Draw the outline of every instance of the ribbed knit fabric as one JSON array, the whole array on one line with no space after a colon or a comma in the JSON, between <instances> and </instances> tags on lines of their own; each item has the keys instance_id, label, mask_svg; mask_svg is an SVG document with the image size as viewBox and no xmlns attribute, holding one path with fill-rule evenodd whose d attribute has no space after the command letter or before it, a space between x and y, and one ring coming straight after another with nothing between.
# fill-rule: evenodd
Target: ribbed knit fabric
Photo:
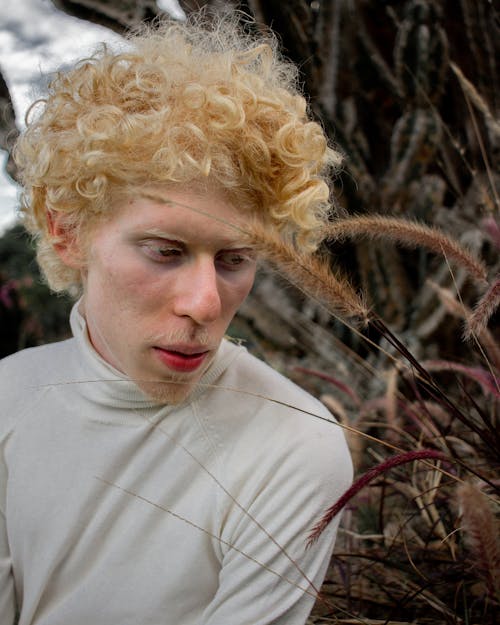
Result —
<instances>
[{"instance_id":1,"label":"ribbed knit fabric","mask_svg":"<svg viewBox=\"0 0 500 625\"><path fill-rule=\"evenodd\" d=\"M334 522L313 548L305 549L307 533L323 512L351 484L352 467L342 430L320 403L240 347L224 341L201 382L182 406L154 406L136 385L102 360L89 343L84 320L75 307L70 318L74 339L23 351L0 361L0 625L13 625L17 610L20 625L304 625L314 600L313 586L318 588L325 574L337 528Z\"/></svg>"}]
</instances>

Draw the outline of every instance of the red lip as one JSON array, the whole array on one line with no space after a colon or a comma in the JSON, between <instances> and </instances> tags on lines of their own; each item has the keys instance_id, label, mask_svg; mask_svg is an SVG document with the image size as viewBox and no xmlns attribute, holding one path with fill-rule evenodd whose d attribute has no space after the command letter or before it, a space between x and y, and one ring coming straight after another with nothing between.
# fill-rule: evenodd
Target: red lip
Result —
<instances>
[{"instance_id":1,"label":"red lip","mask_svg":"<svg viewBox=\"0 0 500 625\"><path fill-rule=\"evenodd\" d=\"M154 349L163 363L164 364L171 369L181 372L190 372L199 368L206 358L209 352L207 351L199 352L192 352L191 348L183 348L183 351L179 351L171 349L164 349L156 346Z\"/></svg>"}]
</instances>

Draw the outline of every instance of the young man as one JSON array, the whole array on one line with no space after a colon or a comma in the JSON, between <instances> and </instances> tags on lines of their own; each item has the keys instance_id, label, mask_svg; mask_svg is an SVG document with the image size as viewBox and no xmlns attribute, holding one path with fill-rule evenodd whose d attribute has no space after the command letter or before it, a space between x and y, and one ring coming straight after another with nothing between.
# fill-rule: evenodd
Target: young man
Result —
<instances>
[{"instance_id":1,"label":"young man","mask_svg":"<svg viewBox=\"0 0 500 625\"><path fill-rule=\"evenodd\" d=\"M210 26L198 18L183 24L166 24L131 38L123 51L102 50L55 79L18 144L16 155L25 185L24 210L27 226L37 237L39 261L53 290L80 292L70 318L74 339L17 353L0 363L0 623L27 625L303 625L326 572L337 529L336 522L307 550L308 533L326 508L351 484L352 468L342 431L321 404L223 336L232 318L252 286L257 260L245 234L256 219L298 246L315 247L328 206L327 170L338 161L318 125L308 120L304 98L295 89L295 69L278 57L272 37L262 43L241 34L229 19Z\"/></svg>"}]
</instances>

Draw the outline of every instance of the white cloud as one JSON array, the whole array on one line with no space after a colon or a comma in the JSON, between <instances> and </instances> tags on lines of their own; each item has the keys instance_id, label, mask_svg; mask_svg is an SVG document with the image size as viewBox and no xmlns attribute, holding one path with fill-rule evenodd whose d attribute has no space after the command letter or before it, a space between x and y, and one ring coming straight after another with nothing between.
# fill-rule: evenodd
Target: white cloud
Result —
<instances>
[{"instance_id":1,"label":"white cloud","mask_svg":"<svg viewBox=\"0 0 500 625\"><path fill-rule=\"evenodd\" d=\"M176 0L157 0L157 4L159 8L168 13L173 17L177 19L181 19L185 18L185 14L181 8Z\"/></svg>"},{"instance_id":2,"label":"white cloud","mask_svg":"<svg viewBox=\"0 0 500 625\"><path fill-rule=\"evenodd\" d=\"M0 0L0 68L9 87L16 113L18 127L24 126L24 116L30 104L39 96L51 73L91 53L100 42L105 41L113 46L123 45L123 40L119 35L104 27L72 17L55 8L49 0ZM4 155L0 159L0 232L15 219L17 188L4 173ZM171 14L174 18L181 19L185 16L176 0L157 0L158 7Z\"/></svg>"},{"instance_id":3,"label":"white cloud","mask_svg":"<svg viewBox=\"0 0 500 625\"><path fill-rule=\"evenodd\" d=\"M0 4L0 65L10 89L19 125L22 125L26 109L45 83L47 76L62 66L69 64L91 52L100 41L121 42L120 36L104 27L74 18L58 10L47 0L17 0L13 2Z\"/></svg>"},{"instance_id":4,"label":"white cloud","mask_svg":"<svg viewBox=\"0 0 500 625\"><path fill-rule=\"evenodd\" d=\"M8 2L0 1L0 68L9 87L16 113L17 125L23 127L26 110L39 94L49 75L63 65L69 64L91 52L99 42L104 41L116 44L122 41L121 37L108 29L71 17L58 10L47 0L16 0ZM16 219L16 213L18 188L4 173L5 154L2 152L0 160L0 233Z\"/></svg>"},{"instance_id":5,"label":"white cloud","mask_svg":"<svg viewBox=\"0 0 500 625\"><path fill-rule=\"evenodd\" d=\"M8 156L6 152L0 149L0 235L10 226L16 221L17 215L18 197L19 187L10 180L5 172L5 164Z\"/></svg>"}]
</instances>

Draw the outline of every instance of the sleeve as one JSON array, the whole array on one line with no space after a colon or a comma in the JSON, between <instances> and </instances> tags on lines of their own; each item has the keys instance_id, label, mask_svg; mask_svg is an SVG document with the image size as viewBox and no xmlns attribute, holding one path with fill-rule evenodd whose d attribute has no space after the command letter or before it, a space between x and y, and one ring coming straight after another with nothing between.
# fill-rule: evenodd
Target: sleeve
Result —
<instances>
[{"instance_id":1,"label":"sleeve","mask_svg":"<svg viewBox=\"0 0 500 625\"><path fill-rule=\"evenodd\" d=\"M298 428L293 432L287 431L253 443L250 448L242 442L234 446L226 470L232 473L233 493L237 493L238 502L223 500L224 513L221 519L220 549L222 566L219 577L218 591L205 612L201 625L304 625L311 610L326 573L336 536L339 518L332 523L312 547L306 546L309 533L322 514L349 486L352 480L352 463L341 429L332 422L305 433ZM276 445L276 437L280 441L279 450Z\"/></svg>"},{"instance_id":2,"label":"sleeve","mask_svg":"<svg viewBox=\"0 0 500 625\"><path fill-rule=\"evenodd\" d=\"M15 618L15 603L14 582L12 573L10 556L6 532L5 516L0 509L0 623L3 625L13 625Z\"/></svg>"},{"instance_id":3,"label":"sleeve","mask_svg":"<svg viewBox=\"0 0 500 625\"><path fill-rule=\"evenodd\" d=\"M7 479L7 470L3 456L4 452L4 445L2 439L2 435L0 432L0 623L3 625L13 625L15 618L15 600L14 583L10 553L7 535L5 508L6 485Z\"/></svg>"},{"instance_id":4,"label":"sleeve","mask_svg":"<svg viewBox=\"0 0 500 625\"><path fill-rule=\"evenodd\" d=\"M10 552L7 534L6 515L6 497L8 472L5 460L5 446L10 430L1 414L0 415L0 625L12 625L15 620L16 608L14 582ZM5 360L0 365L0 395L4 400L8 399L7 386L7 379L3 365Z\"/></svg>"}]
</instances>

